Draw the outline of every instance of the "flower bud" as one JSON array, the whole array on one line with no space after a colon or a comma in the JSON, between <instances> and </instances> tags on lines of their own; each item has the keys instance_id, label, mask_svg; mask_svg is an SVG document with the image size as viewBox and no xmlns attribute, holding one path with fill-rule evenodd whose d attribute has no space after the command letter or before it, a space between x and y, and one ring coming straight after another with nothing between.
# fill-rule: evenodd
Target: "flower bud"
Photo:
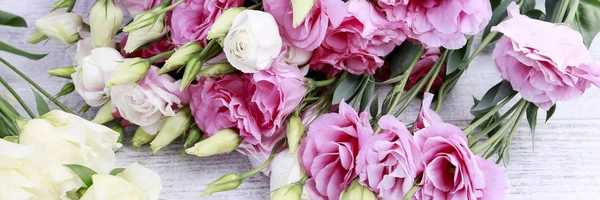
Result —
<instances>
[{"instance_id":1,"label":"flower bud","mask_svg":"<svg viewBox=\"0 0 600 200\"><path fill-rule=\"evenodd\" d=\"M151 142L156 136L157 135L151 135L147 133L142 129L144 128L139 127L136 131L132 139L133 146L138 148L142 146Z\"/></svg>"},{"instance_id":2,"label":"flower bud","mask_svg":"<svg viewBox=\"0 0 600 200\"><path fill-rule=\"evenodd\" d=\"M203 135L200 129L196 126L194 126L189 132L186 140L184 144L184 148L186 148L186 149L197 143L202 139L202 135Z\"/></svg>"},{"instance_id":3,"label":"flower bud","mask_svg":"<svg viewBox=\"0 0 600 200\"><path fill-rule=\"evenodd\" d=\"M272 195L271 200L300 200L301 198L302 190L302 186L298 184L288 184L275 190Z\"/></svg>"},{"instance_id":4,"label":"flower bud","mask_svg":"<svg viewBox=\"0 0 600 200\"><path fill-rule=\"evenodd\" d=\"M239 174L233 173L231 174L227 174L223 176L217 180L209 184L208 184L207 188L203 191L201 195L204 196L219 192L227 191L235 189L242 183L242 180Z\"/></svg>"},{"instance_id":5,"label":"flower bud","mask_svg":"<svg viewBox=\"0 0 600 200\"><path fill-rule=\"evenodd\" d=\"M287 125L286 134L289 147L290 151L290 153L294 154L298 147L303 136L304 136L305 128L299 116L291 116Z\"/></svg>"},{"instance_id":6,"label":"flower bud","mask_svg":"<svg viewBox=\"0 0 600 200\"><path fill-rule=\"evenodd\" d=\"M226 36L229 31L229 30L232 25L233 21L236 17L239 14L247 8L240 7L236 7L238 8L232 8L228 9L216 19L214 23L210 29L207 34L207 38L208 40L217 39L217 40L222 46L224 37Z\"/></svg>"},{"instance_id":7,"label":"flower bud","mask_svg":"<svg viewBox=\"0 0 600 200\"><path fill-rule=\"evenodd\" d=\"M315 3L315 0L293 0L291 1L293 12L293 28L297 28L299 24L303 22L306 17L311 10Z\"/></svg>"},{"instance_id":8,"label":"flower bud","mask_svg":"<svg viewBox=\"0 0 600 200\"><path fill-rule=\"evenodd\" d=\"M187 108L180 109L174 116L168 117L163 125L157 134L156 138L150 143L152 149L155 154L158 151L169 144L178 137L182 135L188 128L192 122L192 118L190 109L186 107Z\"/></svg>"},{"instance_id":9,"label":"flower bud","mask_svg":"<svg viewBox=\"0 0 600 200\"><path fill-rule=\"evenodd\" d=\"M67 45L71 45L76 43L80 38L78 30L83 24L82 17L74 13L52 12L36 20L36 28L38 32L48 37L62 42ZM34 35L30 40L34 43L40 39L40 35Z\"/></svg>"},{"instance_id":10,"label":"flower bud","mask_svg":"<svg viewBox=\"0 0 600 200\"><path fill-rule=\"evenodd\" d=\"M184 92L185 88L191 84L191 82L195 80L197 75L201 69L204 63L204 59L197 57L192 57L186 65L183 77L182 76L180 90Z\"/></svg>"},{"instance_id":11,"label":"flower bud","mask_svg":"<svg viewBox=\"0 0 600 200\"><path fill-rule=\"evenodd\" d=\"M164 36L167 32L167 27L165 21L166 14L161 14L156 20L152 21L154 24L140 28L129 33L124 49L127 53L131 53L140 47L150 42L158 39ZM139 15L135 17L137 18L143 15Z\"/></svg>"},{"instance_id":12,"label":"flower bud","mask_svg":"<svg viewBox=\"0 0 600 200\"><path fill-rule=\"evenodd\" d=\"M200 71L197 75L198 76L216 77L216 76L228 74L237 71L232 65L227 62L222 62L218 63L212 64L210 66Z\"/></svg>"},{"instance_id":13,"label":"flower bud","mask_svg":"<svg viewBox=\"0 0 600 200\"><path fill-rule=\"evenodd\" d=\"M238 133L231 129L224 129L218 131L213 135L206 139L197 143L193 147L186 150L186 153L199 156L200 157L205 157L219 154L228 153L234 151L238 147L242 140Z\"/></svg>"},{"instance_id":14,"label":"flower bud","mask_svg":"<svg viewBox=\"0 0 600 200\"><path fill-rule=\"evenodd\" d=\"M89 18L91 31L92 45L93 48L100 47L105 47L110 46L114 37L118 31L123 22L123 14L119 7L114 4L113 0L98 0L90 10Z\"/></svg>"},{"instance_id":15,"label":"flower bud","mask_svg":"<svg viewBox=\"0 0 600 200\"><path fill-rule=\"evenodd\" d=\"M68 8L73 7L74 3L75 5L75 0L57 0L52 6L52 10L50 11L53 11L57 9L64 8Z\"/></svg>"},{"instance_id":16,"label":"flower bud","mask_svg":"<svg viewBox=\"0 0 600 200\"><path fill-rule=\"evenodd\" d=\"M71 73L72 75L75 71L75 67L73 66L70 66L66 67L61 67L52 69L48 71L49 75L62 78L71 79Z\"/></svg>"},{"instance_id":17,"label":"flower bud","mask_svg":"<svg viewBox=\"0 0 600 200\"><path fill-rule=\"evenodd\" d=\"M36 44L44 40L48 39L48 36L45 35L36 30L32 36L26 41L31 44Z\"/></svg>"},{"instance_id":18,"label":"flower bud","mask_svg":"<svg viewBox=\"0 0 600 200\"><path fill-rule=\"evenodd\" d=\"M137 82L145 77L149 69L150 69L151 63L143 59L138 57L139 58L133 58L127 59L118 65L112 75L106 83L106 87L109 88L116 85L123 85L132 84Z\"/></svg>"},{"instance_id":19,"label":"flower bud","mask_svg":"<svg viewBox=\"0 0 600 200\"><path fill-rule=\"evenodd\" d=\"M164 66L159 70L158 70L157 74L164 74L171 71L176 70L180 68L188 62L191 58L193 56L197 54L203 49L201 45L197 42L189 42L180 48L172 55L166 60Z\"/></svg>"},{"instance_id":20,"label":"flower bud","mask_svg":"<svg viewBox=\"0 0 600 200\"><path fill-rule=\"evenodd\" d=\"M93 122L97 124L103 124L111 121L114 120L114 117L112 113L111 103L112 102L108 101L99 109L95 117L92 121Z\"/></svg>"},{"instance_id":21,"label":"flower bud","mask_svg":"<svg viewBox=\"0 0 600 200\"><path fill-rule=\"evenodd\" d=\"M19 137L17 136L6 136L0 139L13 143L18 144L19 140Z\"/></svg>"},{"instance_id":22,"label":"flower bud","mask_svg":"<svg viewBox=\"0 0 600 200\"><path fill-rule=\"evenodd\" d=\"M359 184L358 179L355 179L351 184L348 189L342 192L340 196L340 200L376 200L378 199L376 195L366 187Z\"/></svg>"}]
</instances>

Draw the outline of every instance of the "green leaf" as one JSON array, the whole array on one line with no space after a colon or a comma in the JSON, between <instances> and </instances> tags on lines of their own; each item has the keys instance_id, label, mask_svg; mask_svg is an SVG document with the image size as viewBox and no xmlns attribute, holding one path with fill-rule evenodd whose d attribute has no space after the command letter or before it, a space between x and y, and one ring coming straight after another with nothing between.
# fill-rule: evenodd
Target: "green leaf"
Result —
<instances>
[{"instance_id":1,"label":"green leaf","mask_svg":"<svg viewBox=\"0 0 600 200\"><path fill-rule=\"evenodd\" d=\"M399 46L394 49L386 58L389 64L391 71L391 76L393 77L403 73L409 68L412 62L419 51L421 47L421 45L409 42L405 42Z\"/></svg>"},{"instance_id":2,"label":"green leaf","mask_svg":"<svg viewBox=\"0 0 600 200\"><path fill-rule=\"evenodd\" d=\"M352 74L348 74L345 79L340 82L340 84L336 87L332 100L332 105L338 104L343 100L341 99L347 100L351 98L357 91L358 90L361 83L362 79L360 76Z\"/></svg>"},{"instance_id":3,"label":"green leaf","mask_svg":"<svg viewBox=\"0 0 600 200\"><path fill-rule=\"evenodd\" d=\"M525 13L525 15L533 19L543 20L546 16L545 15L541 10L533 9Z\"/></svg>"},{"instance_id":4,"label":"green leaf","mask_svg":"<svg viewBox=\"0 0 600 200\"><path fill-rule=\"evenodd\" d=\"M460 64L467 61L470 55L470 48L473 41L473 37L471 37L467 42L467 44L460 49L450 51L447 62L446 67L446 74L449 75L453 73L458 69L459 69ZM465 65L464 68L467 68L467 65Z\"/></svg>"},{"instance_id":5,"label":"green leaf","mask_svg":"<svg viewBox=\"0 0 600 200\"><path fill-rule=\"evenodd\" d=\"M573 28L581 33L583 37L585 45L589 48L594 38L600 31L600 22L597 20L600 19L600 0L579 0L579 4L577 9L577 13L575 14L575 18L572 23Z\"/></svg>"},{"instance_id":6,"label":"green leaf","mask_svg":"<svg viewBox=\"0 0 600 200\"><path fill-rule=\"evenodd\" d=\"M43 58L48 54L35 54L24 51L16 48L8 44L1 41L0 42L0 51L5 51L14 54L22 56L28 58L32 60L38 60Z\"/></svg>"},{"instance_id":7,"label":"green leaf","mask_svg":"<svg viewBox=\"0 0 600 200\"><path fill-rule=\"evenodd\" d=\"M0 112L0 138L3 138L7 136L14 136L19 135L19 132L17 124L15 123L13 119L10 118L6 115Z\"/></svg>"},{"instance_id":8,"label":"green leaf","mask_svg":"<svg viewBox=\"0 0 600 200\"><path fill-rule=\"evenodd\" d=\"M81 114L85 114L91 107L90 105L86 104L83 106L82 107L78 113Z\"/></svg>"},{"instance_id":9,"label":"green leaf","mask_svg":"<svg viewBox=\"0 0 600 200\"><path fill-rule=\"evenodd\" d=\"M60 91L60 92L55 95L55 99L69 94L73 92L75 90L75 86L74 83L68 83L63 86L63 87Z\"/></svg>"},{"instance_id":10,"label":"green leaf","mask_svg":"<svg viewBox=\"0 0 600 200\"><path fill-rule=\"evenodd\" d=\"M400 81L404 78L405 74L400 74L402 75L397 75L394 77L382 82L375 83L375 84L380 85L385 85L392 84L396 83Z\"/></svg>"},{"instance_id":11,"label":"green leaf","mask_svg":"<svg viewBox=\"0 0 600 200\"><path fill-rule=\"evenodd\" d=\"M486 27L485 26L484 32L482 36L482 41L488 35L490 34L491 28L492 27L497 25L504 20L507 16L507 6L512 2L514 2L511 0L502 0L498 6L493 11L492 17L490 21ZM499 39L502 35L503 34L498 34L491 40L490 44L491 43Z\"/></svg>"},{"instance_id":12,"label":"green leaf","mask_svg":"<svg viewBox=\"0 0 600 200\"><path fill-rule=\"evenodd\" d=\"M21 17L4 11L0 10L0 25L6 26L21 27L27 27L27 24L25 20Z\"/></svg>"},{"instance_id":13,"label":"green leaf","mask_svg":"<svg viewBox=\"0 0 600 200\"><path fill-rule=\"evenodd\" d=\"M371 101L370 110L369 109L371 117L375 118L379 113L379 98L380 90L377 94L377 96Z\"/></svg>"},{"instance_id":14,"label":"green leaf","mask_svg":"<svg viewBox=\"0 0 600 200\"><path fill-rule=\"evenodd\" d=\"M370 77L366 83L367 85L364 92L363 93L360 104L360 112L361 112L365 111L372 97L373 92L374 94L375 85L373 81L374 81L372 76L370 76ZM377 98L376 96L375 98Z\"/></svg>"},{"instance_id":15,"label":"green leaf","mask_svg":"<svg viewBox=\"0 0 600 200\"><path fill-rule=\"evenodd\" d=\"M499 102L505 99L512 94L517 93L512 88L509 82L505 79L488 90L479 102L472 107L470 112L475 116L479 116L484 115L491 109L496 106Z\"/></svg>"},{"instance_id":16,"label":"green leaf","mask_svg":"<svg viewBox=\"0 0 600 200\"><path fill-rule=\"evenodd\" d=\"M551 22L554 16L557 15L560 9L559 8L563 0L546 0L545 5L546 16L545 21Z\"/></svg>"},{"instance_id":17,"label":"green leaf","mask_svg":"<svg viewBox=\"0 0 600 200\"><path fill-rule=\"evenodd\" d=\"M124 168L116 168L112 170L109 174L110 175L115 176L124 171L126 169Z\"/></svg>"},{"instance_id":18,"label":"green leaf","mask_svg":"<svg viewBox=\"0 0 600 200\"><path fill-rule=\"evenodd\" d=\"M526 112L527 120L529 124L532 135L532 140L535 139L535 132L536 128L537 120L538 107L532 103L528 103L530 104L527 108Z\"/></svg>"},{"instance_id":19,"label":"green leaf","mask_svg":"<svg viewBox=\"0 0 600 200\"><path fill-rule=\"evenodd\" d=\"M536 0L520 0L523 1L522 5L520 7L520 13L526 13L530 11L531 10L535 9L536 4Z\"/></svg>"},{"instance_id":20,"label":"green leaf","mask_svg":"<svg viewBox=\"0 0 600 200\"><path fill-rule=\"evenodd\" d=\"M556 108L556 104L554 105L547 111L546 118L545 122L546 122L552 117L555 112Z\"/></svg>"},{"instance_id":21,"label":"green leaf","mask_svg":"<svg viewBox=\"0 0 600 200\"><path fill-rule=\"evenodd\" d=\"M70 164L68 165L64 165L69 168L76 174L77 174L84 184L88 187L89 187L93 184L92 175L98 174L95 171L91 169L81 165L74 164Z\"/></svg>"},{"instance_id":22,"label":"green leaf","mask_svg":"<svg viewBox=\"0 0 600 200\"><path fill-rule=\"evenodd\" d=\"M42 98L40 94L33 90L32 90L34 94L36 102L36 106L38 111L39 116L41 116L49 112L50 110L48 105L46 101Z\"/></svg>"},{"instance_id":23,"label":"green leaf","mask_svg":"<svg viewBox=\"0 0 600 200\"><path fill-rule=\"evenodd\" d=\"M8 111L14 113L18 115L18 113L16 109L5 99L1 96L0 97L0 103L3 109L4 108L8 109ZM0 109L0 112L2 112L2 109Z\"/></svg>"}]
</instances>

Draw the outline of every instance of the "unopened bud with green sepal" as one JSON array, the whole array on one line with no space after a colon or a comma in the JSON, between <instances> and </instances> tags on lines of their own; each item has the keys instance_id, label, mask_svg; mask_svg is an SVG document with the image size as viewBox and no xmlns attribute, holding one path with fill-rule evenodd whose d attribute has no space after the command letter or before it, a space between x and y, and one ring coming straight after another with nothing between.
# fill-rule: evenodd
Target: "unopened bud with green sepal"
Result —
<instances>
[{"instance_id":1,"label":"unopened bud with green sepal","mask_svg":"<svg viewBox=\"0 0 600 200\"><path fill-rule=\"evenodd\" d=\"M107 47L111 46L114 37L119 30L123 22L124 17L122 12L120 8L116 6L113 0L97 0L90 10L89 14L90 30L92 40L91 44L92 48L101 47Z\"/></svg>"},{"instance_id":2,"label":"unopened bud with green sepal","mask_svg":"<svg viewBox=\"0 0 600 200\"><path fill-rule=\"evenodd\" d=\"M151 135L144 131L143 128L139 127L138 127L132 139L132 142L133 146L138 148L151 142L156 136L157 135Z\"/></svg>"},{"instance_id":3,"label":"unopened bud with green sepal","mask_svg":"<svg viewBox=\"0 0 600 200\"><path fill-rule=\"evenodd\" d=\"M230 8L226 10L217 18L210 29L207 34L207 39L209 40L216 39L218 43L222 45L225 37L228 33L232 25L234 20L242 11L246 10L246 8L242 7L238 7L236 8Z\"/></svg>"},{"instance_id":4,"label":"unopened bud with green sepal","mask_svg":"<svg viewBox=\"0 0 600 200\"><path fill-rule=\"evenodd\" d=\"M93 122L99 124L103 124L111 121L115 119L112 112L111 101L108 101L99 109L95 117L92 121Z\"/></svg>"},{"instance_id":5,"label":"unopened bud with green sepal","mask_svg":"<svg viewBox=\"0 0 600 200\"><path fill-rule=\"evenodd\" d=\"M199 142L202 138L203 134L200 129L196 126L195 126L191 128L184 144L184 148L188 148Z\"/></svg>"},{"instance_id":6,"label":"unopened bud with green sepal","mask_svg":"<svg viewBox=\"0 0 600 200\"><path fill-rule=\"evenodd\" d=\"M133 58L127 59L123 62L119 64L107 82L106 85L107 88L118 85L124 85L136 83L145 77L147 73L151 66L151 63L143 59L138 57L139 58Z\"/></svg>"},{"instance_id":7,"label":"unopened bud with green sepal","mask_svg":"<svg viewBox=\"0 0 600 200\"><path fill-rule=\"evenodd\" d=\"M340 198L340 200L376 200L378 199L376 195L366 187L359 184L358 179L355 179L347 189L341 193Z\"/></svg>"},{"instance_id":8,"label":"unopened bud with green sepal","mask_svg":"<svg viewBox=\"0 0 600 200\"><path fill-rule=\"evenodd\" d=\"M286 132L287 139L290 151L293 155L296 151L298 147L303 136L304 136L305 128L300 117L293 115L295 116L291 116L287 125Z\"/></svg>"},{"instance_id":9,"label":"unopened bud with green sepal","mask_svg":"<svg viewBox=\"0 0 600 200\"><path fill-rule=\"evenodd\" d=\"M48 70L48 74L52 76L69 79L71 79L71 75L75 72L75 67L73 66L68 66L66 67L61 67Z\"/></svg>"},{"instance_id":10,"label":"unopened bud with green sepal","mask_svg":"<svg viewBox=\"0 0 600 200\"><path fill-rule=\"evenodd\" d=\"M164 66L160 69L158 70L157 74L161 75L181 68L182 67L195 55L196 55L203 49L201 45L197 42L189 42L184 45L180 48L172 55L166 60Z\"/></svg>"},{"instance_id":11,"label":"unopened bud with green sepal","mask_svg":"<svg viewBox=\"0 0 600 200\"><path fill-rule=\"evenodd\" d=\"M227 191L235 189L241 185L242 181L241 175L236 173L231 173L233 174L227 174L223 176L217 180L209 184L208 184L207 188L203 191L201 195L204 196L212 194L219 192Z\"/></svg>"},{"instance_id":12,"label":"unopened bud with green sepal","mask_svg":"<svg viewBox=\"0 0 600 200\"><path fill-rule=\"evenodd\" d=\"M168 117L163 125L157 134L156 138L150 143L153 153L158 151L169 144L184 133L192 123L192 118L190 109L187 107L179 110L174 116Z\"/></svg>"},{"instance_id":13,"label":"unopened bud with green sepal","mask_svg":"<svg viewBox=\"0 0 600 200\"><path fill-rule=\"evenodd\" d=\"M190 148L186 149L186 153L194 155L201 157L204 157L232 152L239 146L242 140L238 133L231 129L224 129L218 131L214 134L208 138L199 142Z\"/></svg>"},{"instance_id":14,"label":"unopened bud with green sepal","mask_svg":"<svg viewBox=\"0 0 600 200\"><path fill-rule=\"evenodd\" d=\"M291 184L285 185L275 190L272 195L271 200L301 200L302 190L303 189L301 184L293 183Z\"/></svg>"}]
</instances>

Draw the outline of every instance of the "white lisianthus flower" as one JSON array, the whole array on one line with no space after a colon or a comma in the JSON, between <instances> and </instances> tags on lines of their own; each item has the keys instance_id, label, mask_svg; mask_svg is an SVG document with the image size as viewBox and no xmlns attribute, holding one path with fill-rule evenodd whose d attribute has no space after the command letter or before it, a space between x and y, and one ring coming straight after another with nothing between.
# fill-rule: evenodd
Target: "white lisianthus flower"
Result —
<instances>
[{"instance_id":1,"label":"white lisianthus flower","mask_svg":"<svg viewBox=\"0 0 600 200\"><path fill-rule=\"evenodd\" d=\"M280 36L277 24L274 19L269 13L252 10L244 10L234 20L230 30L224 40L223 49L230 64L237 69L245 73L254 73L269 68L272 62L280 53L282 46L282 40Z\"/></svg>"},{"instance_id":2,"label":"white lisianthus flower","mask_svg":"<svg viewBox=\"0 0 600 200\"><path fill-rule=\"evenodd\" d=\"M0 199L67 199L66 192L81 187L83 184L76 175L70 172L69 169L61 165L53 158L44 152L34 146L18 144L10 142L0 139Z\"/></svg>"},{"instance_id":3,"label":"white lisianthus flower","mask_svg":"<svg viewBox=\"0 0 600 200\"><path fill-rule=\"evenodd\" d=\"M77 48L73 60L75 65L79 65L80 64L82 59L90 55L93 49L91 43L91 37L90 32L80 28L79 33L81 39L77 42L76 46ZM115 43L111 42L108 47L115 48Z\"/></svg>"},{"instance_id":4,"label":"white lisianthus flower","mask_svg":"<svg viewBox=\"0 0 600 200\"><path fill-rule=\"evenodd\" d=\"M109 99L110 89L106 87L106 83L117 67L124 59L120 52L112 48L106 47L100 47L92 50L90 55L87 56L80 60L71 77L75 85L75 89L81 97L85 100L87 104L93 107L101 106Z\"/></svg>"},{"instance_id":5,"label":"white lisianthus flower","mask_svg":"<svg viewBox=\"0 0 600 200\"><path fill-rule=\"evenodd\" d=\"M81 200L96 200L121 199L158 200L162 187L160 178L158 174L148 169L143 167L136 163L133 163L126 168L123 172L115 176L100 174L92 175L93 184L82 197Z\"/></svg>"},{"instance_id":6,"label":"white lisianthus flower","mask_svg":"<svg viewBox=\"0 0 600 200\"><path fill-rule=\"evenodd\" d=\"M305 173L303 169L300 165L297 154L291 154L288 148L276 155L273 159L271 163L270 187L270 191L274 191L281 187L285 186L289 184L297 182L305 176ZM301 199L308 199L307 193L303 191Z\"/></svg>"},{"instance_id":7,"label":"white lisianthus flower","mask_svg":"<svg viewBox=\"0 0 600 200\"><path fill-rule=\"evenodd\" d=\"M51 38L62 42L67 45L71 45L77 42L80 38L79 34L79 30L82 26L83 22L82 17L74 13L56 12L52 12L36 20L36 29L41 33Z\"/></svg>"},{"instance_id":8,"label":"white lisianthus flower","mask_svg":"<svg viewBox=\"0 0 600 200\"><path fill-rule=\"evenodd\" d=\"M175 116L175 110L183 105L186 105L189 101L189 95L187 91L179 92L180 81L176 81L168 75L156 75L158 68L152 65L145 78L135 84L119 85L111 87L111 101L112 107L118 111L120 116L132 123L140 126L146 132L151 135L155 135L163 124L166 117L171 116Z\"/></svg>"},{"instance_id":9,"label":"white lisianthus flower","mask_svg":"<svg viewBox=\"0 0 600 200\"><path fill-rule=\"evenodd\" d=\"M42 150L54 158L61 164L79 164L90 168L99 173L107 173L114 168L116 161L114 150L120 148L121 144L117 143L120 134L107 127L90 122L75 115L58 110L54 110L37 119L34 119L26 123L21 131L19 138L19 143L25 145L32 145Z\"/></svg>"}]
</instances>

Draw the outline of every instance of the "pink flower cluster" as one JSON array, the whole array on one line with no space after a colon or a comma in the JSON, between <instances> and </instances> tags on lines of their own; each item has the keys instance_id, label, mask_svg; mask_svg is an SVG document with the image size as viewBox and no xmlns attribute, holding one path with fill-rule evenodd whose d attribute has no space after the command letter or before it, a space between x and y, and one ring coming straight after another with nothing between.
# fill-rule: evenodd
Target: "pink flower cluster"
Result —
<instances>
[{"instance_id":1,"label":"pink flower cluster","mask_svg":"<svg viewBox=\"0 0 600 200\"><path fill-rule=\"evenodd\" d=\"M582 95L586 89L590 87L592 83L600 88L600 64L593 61L591 56L584 44L581 34L565 25L559 25L532 19L520 14L518 6L513 2L507 9L509 14L509 19L492 28L492 30L503 33L504 37L497 43L493 53L494 60L497 68L503 78L510 82L514 90L519 91L523 98L546 110L550 109L556 102L576 99ZM559 42L547 42L549 41L561 41Z\"/></svg>"},{"instance_id":2,"label":"pink flower cluster","mask_svg":"<svg viewBox=\"0 0 600 200\"><path fill-rule=\"evenodd\" d=\"M376 1L356 0L351 0L344 3L338 0L316 0L314 6L302 23L297 28L293 27L291 2L286 0L264 0L265 11L271 13L277 21L285 44L309 51L314 51L310 64L312 69L321 70L331 76L343 70L356 74L374 74L376 70L384 65L383 57L387 56L394 48L408 38L418 41L427 47L443 47L451 49L458 49L466 44L465 34L473 35L482 30L490 20L492 13L489 1L485 0L437 0L427 1L405 0L380 0Z\"/></svg>"},{"instance_id":3,"label":"pink flower cluster","mask_svg":"<svg viewBox=\"0 0 600 200\"><path fill-rule=\"evenodd\" d=\"M248 155L261 154L269 154L276 142L285 137L284 121L298 106L309 89L305 85L303 76L297 67L280 64L279 57L269 69L252 74L235 74L225 75L214 78L201 77L198 83L190 87L192 98L190 105L194 117L200 129L209 136L219 130L226 128L236 128L243 140L238 150Z\"/></svg>"},{"instance_id":4,"label":"pink flower cluster","mask_svg":"<svg viewBox=\"0 0 600 200\"><path fill-rule=\"evenodd\" d=\"M419 130L415 132L413 137L410 132L402 123L392 116L383 116L377 124L384 131L375 135L366 118L366 113L359 114L349 105L342 103L338 113L325 114L316 119L310 127L299 149L299 159L310 178L306 184L310 199L339 199L340 193L347 188L353 179L359 178L360 183L374 192L382 199L396 199L404 197L414 184L422 185L412 199L424 200L435 199L503 199L509 188L508 181L501 167L475 155L469 150L466 137L460 129L452 125L443 123L439 117L427 107L423 107L419 120ZM430 105L431 94L426 94L430 96L424 100L424 105ZM422 177L421 183L415 183L416 177Z\"/></svg>"}]
</instances>

